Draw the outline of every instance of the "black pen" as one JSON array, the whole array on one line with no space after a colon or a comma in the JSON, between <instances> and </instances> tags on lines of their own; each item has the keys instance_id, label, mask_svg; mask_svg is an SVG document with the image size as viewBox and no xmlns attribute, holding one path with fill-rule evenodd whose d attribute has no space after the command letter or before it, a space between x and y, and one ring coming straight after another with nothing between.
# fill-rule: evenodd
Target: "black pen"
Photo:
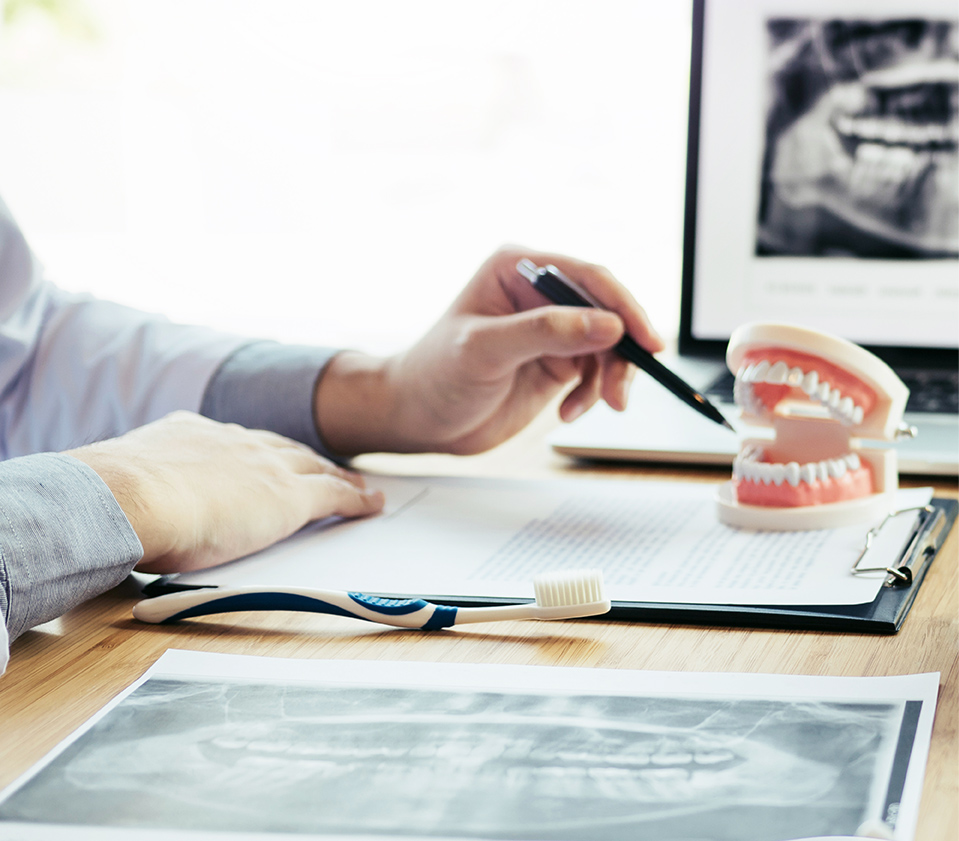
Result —
<instances>
[{"instance_id":1,"label":"black pen","mask_svg":"<svg viewBox=\"0 0 959 841\"><path fill-rule=\"evenodd\" d=\"M702 395L643 348L627 333L613 349L622 357L646 372L676 396L706 417L715 422L735 431L719 410ZM606 309L603 305L554 266L538 267L531 260L524 258L517 263L516 269L530 281L533 287L557 305Z\"/></svg>"}]
</instances>

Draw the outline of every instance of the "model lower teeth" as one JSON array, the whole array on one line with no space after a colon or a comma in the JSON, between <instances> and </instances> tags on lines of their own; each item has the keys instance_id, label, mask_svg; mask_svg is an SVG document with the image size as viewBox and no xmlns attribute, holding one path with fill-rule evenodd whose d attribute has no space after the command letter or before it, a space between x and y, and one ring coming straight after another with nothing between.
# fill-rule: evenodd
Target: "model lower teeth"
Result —
<instances>
[{"instance_id":1,"label":"model lower teeth","mask_svg":"<svg viewBox=\"0 0 959 841\"><path fill-rule=\"evenodd\" d=\"M736 457L733 469L733 480L737 488L737 497L741 503L763 506L786 507L824 504L862 497L874 493L874 483L871 469L853 452L840 457L804 463L793 461L787 463L766 461L761 449L746 449Z\"/></svg>"},{"instance_id":2,"label":"model lower teeth","mask_svg":"<svg viewBox=\"0 0 959 841\"><path fill-rule=\"evenodd\" d=\"M736 457L733 468L733 475L735 479L779 486L785 482L794 487L802 483L824 482L841 478L850 472L861 470L863 466L857 454L849 453L842 457L801 464L795 461L784 463L772 463L764 460L766 454L759 448L747 448Z\"/></svg>"}]
</instances>

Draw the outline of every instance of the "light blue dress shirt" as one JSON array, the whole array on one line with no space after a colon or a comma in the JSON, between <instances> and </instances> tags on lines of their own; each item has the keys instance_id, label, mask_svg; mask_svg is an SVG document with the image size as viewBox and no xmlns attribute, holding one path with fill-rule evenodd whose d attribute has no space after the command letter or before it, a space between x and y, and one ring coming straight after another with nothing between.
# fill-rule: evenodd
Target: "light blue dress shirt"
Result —
<instances>
[{"instance_id":1,"label":"light blue dress shirt","mask_svg":"<svg viewBox=\"0 0 959 841\"><path fill-rule=\"evenodd\" d=\"M173 324L164 318L86 296L65 293L48 282L5 204L0 200L0 674L8 663L9 643L22 632L121 582L143 554L140 542L109 489L89 466L59 452L118 435L179 409L197 411L219 421L275 431L324 451L312 418L315 381L336 350L255 341L202 328Z\"/></svg>"}]
</instances>

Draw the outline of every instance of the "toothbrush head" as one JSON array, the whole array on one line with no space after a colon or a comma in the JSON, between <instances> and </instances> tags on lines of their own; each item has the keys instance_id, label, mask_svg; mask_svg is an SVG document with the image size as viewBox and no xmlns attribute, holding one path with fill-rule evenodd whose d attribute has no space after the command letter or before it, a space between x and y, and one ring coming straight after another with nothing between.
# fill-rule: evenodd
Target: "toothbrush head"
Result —
<instances>
[{"instance_id":1,"label":"toothbrush head","mask_svg":"<svg viewBox=\"0 0 959 841\"><path fill-rule=\"evenodd\" d=\"M611 600L605 595L602 571L598 569L560 571L541 574L534 579L535 604L537 611L537 618L550 619L570 618L599 615L608 612L611 606Z\"/></svg>"}]
</instances>

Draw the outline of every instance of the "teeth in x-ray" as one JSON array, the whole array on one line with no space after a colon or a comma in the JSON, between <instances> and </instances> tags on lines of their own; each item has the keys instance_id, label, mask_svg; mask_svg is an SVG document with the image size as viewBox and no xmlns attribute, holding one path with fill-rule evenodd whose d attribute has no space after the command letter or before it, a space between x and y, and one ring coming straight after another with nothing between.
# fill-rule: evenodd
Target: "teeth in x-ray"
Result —
<instances>
[{"instance_id":1,"label":"teeth in x-ray","mask_svg":"<svg viewBox=\"0 0 959 841\"><path fill-rule=\"evenodd\" d=\"M956 145L956 124L947 125L940 123L908 123L901 120L883 120L866 117L851 117L839 115L832 121L837 131L848 139L865 143L882 143L888 146L905 146L915 149L928 149Z\"/></svg>"},{"instance_id":2,"label":"teeth in x-ray","mask_svg":"<svg viewBox=\"0 0 959 841\"><path fill-rule=\"evenodd\" d=\"M882 143L891 146L905 146L917 149L954 145L957 131L955 125L935 122L907 122L897 119L883 119L867 117L855 117L839 114L834 119L834 126L841 135L854 141Z\"/></svg>"},{"instance_id":3,"label":"teeth in x-ray","mask_svg":"<svg viewBox=\"0 0 959 841\"><path fill-rule=\"evenodd\" d=\"M861 199L890 200L900 195L909 194L922 176L933 164L929 153L922 153L905 146L887 146L875 143L860 143L856 150L849 186L853 195Z\"/></svg>"}]
</instances>

